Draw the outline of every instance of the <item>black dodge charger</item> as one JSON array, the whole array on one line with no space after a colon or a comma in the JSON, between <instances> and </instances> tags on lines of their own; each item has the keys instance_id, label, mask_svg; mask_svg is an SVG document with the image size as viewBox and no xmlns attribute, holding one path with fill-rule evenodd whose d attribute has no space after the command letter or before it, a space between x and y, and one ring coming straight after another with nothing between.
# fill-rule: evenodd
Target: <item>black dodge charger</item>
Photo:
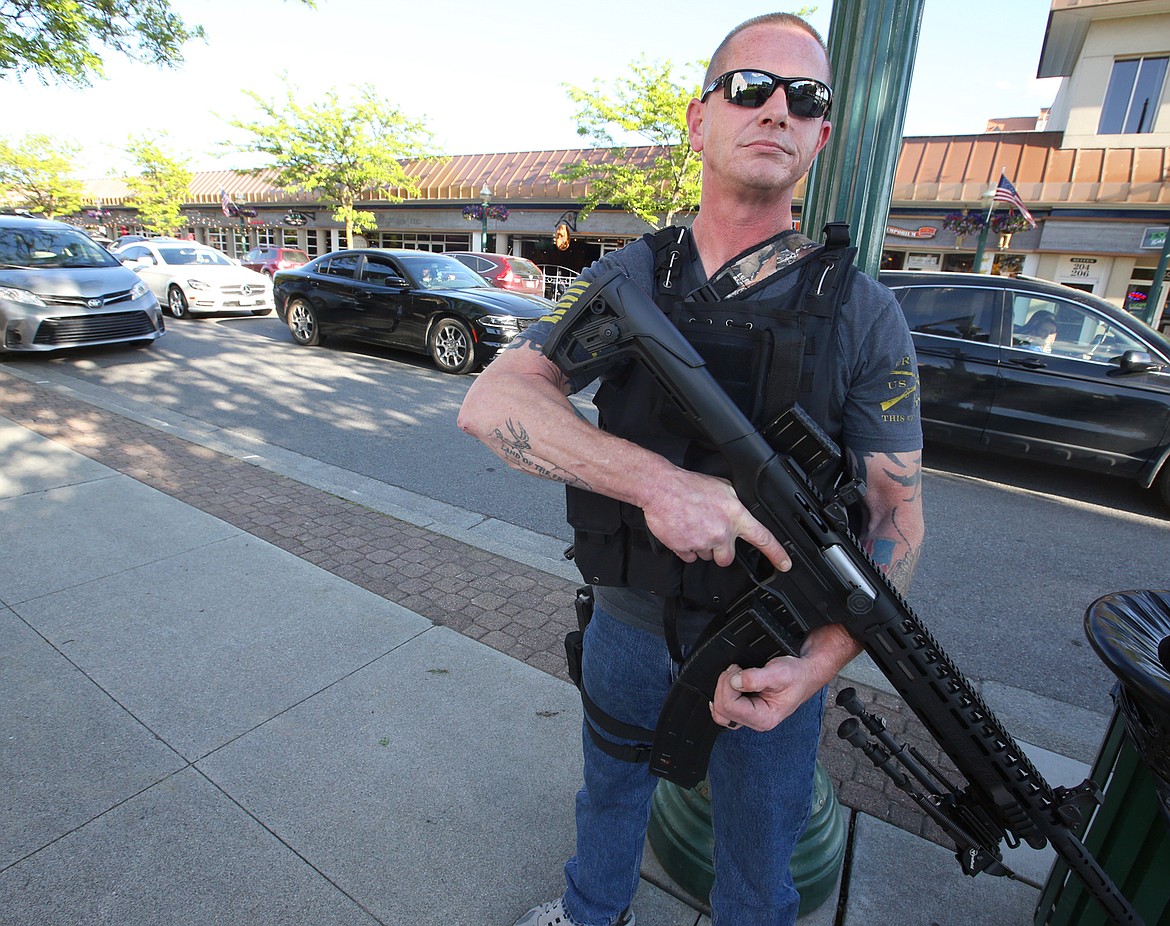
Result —
<instances>
[{"instance_id":1,"label":"black dodge charger","mask_svg":"<svg viewBox=\"0 0 1170 926\"><path fill-rule=\"evenodd\" d=\"M354 249L325 254L302 266L277 272L274 278L276 309L299 345L316 346L327 336L359 340L430 355L437 367L446 373L461 374L475 371L531 323L550 312L553 304L541 297L498 289L455 259L442 254L416 250Z\"/></svg>"}]
</instances>

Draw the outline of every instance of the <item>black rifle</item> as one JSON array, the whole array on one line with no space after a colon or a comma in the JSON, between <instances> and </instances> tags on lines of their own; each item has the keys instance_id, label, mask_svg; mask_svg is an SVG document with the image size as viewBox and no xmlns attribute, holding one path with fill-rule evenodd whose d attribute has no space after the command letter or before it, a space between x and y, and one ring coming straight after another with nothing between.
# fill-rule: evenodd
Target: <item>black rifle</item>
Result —
<instances>
[{"instance_id":1,"label":"black rifle","mask_svg":"<svg viewBox=\"0 0 1170 926\"><path fill-rule=\"evenodd\" d=\"M1073 788L1051 788L849 530L844 513L848 492L826 501L809 477L840 452L798 408L759 433L704 367L704 361L650 298L618 269L589 282L575 282L558 304L555 325L543 351L566 373L576 378L598 371L624 356L641 362L728 463L735 492L745 506L783 544L793 564L789 572L753 576L755 584L697 644L666 700L656 729L651 771L689 788L703 778L713 742L722 728L712 722L708 708L718 675L733 662L745 667L761 666L777 654L796 655L807 632L828 624L840 624L859 642L951 760L967 784L958 789L917 754L892 740L880 719L864 711L851 690L842 691L837 701L855 716L843 722L839 734L857 746L950 835L964 873L1014 876L1002 863L1001 842L1017 846L1021 840L1038 849L1048 841L1118 926L1140 926L1142 919L1075 835L1082 816L1101 796L1091 779Z\"/></svg>"}]
</instances>

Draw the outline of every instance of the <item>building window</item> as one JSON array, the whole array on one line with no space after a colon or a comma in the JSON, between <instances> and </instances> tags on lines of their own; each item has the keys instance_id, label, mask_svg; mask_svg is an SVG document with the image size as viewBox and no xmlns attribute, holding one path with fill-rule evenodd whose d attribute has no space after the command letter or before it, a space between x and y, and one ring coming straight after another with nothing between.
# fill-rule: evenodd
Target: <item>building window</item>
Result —
<instances>
[{"instance_id":1,"label":"building window","mask_svg":"<svg viewBox=\"0 0 1170 926\"><path fill-rule=\"evenodd\" d=\"M213 228L208 229L208 244L212 247L225 252L227 251L228 243L228 233L226 228Z\"/></svg>"},{"instance_id":2,"label":"building window","mask_svg":"<svg viewBox=\"0 0 1170 926\"><path fill-rule=\"evenodd\" d=\"M1145 267L1135 267L1132 272L1130 282L1127 289L1124 307L1129 313L1144 316L1149 312L1148 299L1153 284L1155 273L1155 268ZM1164 277L1160 301L1165 306L1167 293L1170 288L1170 270L1167 270Z\"/></svg>"},{"instance_id":3,"label":"building window","mask_svg":"<svg viewBox=\"0 0 1170 926\"><path fill-rule=\"evenodd\" d=\"M1098 134L1148 133L1152 132L1170 58L1164 56L1127 59L1115 61L1102 108Z\"/></svg>"},{"instance_id":4,"label":"building window","mask_svg":"<svg viewBox=\"0 0 1170 926\"><path fill-rule=\"evenodd\" d=\"M959 253L947 253L943 254L943 259L942 270L945 272L974 272L974 253Z\"/></svg>"},{"instance_id":5,"label":"building window","mask_svg":"<svg viewBox=\"0 0 1170 926\"><path fill-rule=\"evenodd\" d=\"M409 249L442 252L452 250L465 251L471 249L471 236L466 234L422 233L398 232L371 232L366 235L371 247Z\"/></svg>"},{"instance_id":6,"label":"building window","mask_svg":"<svg viewBox=\"0 0 1170 926\"><path fill-rule=\"evenodd\" d=\"M276 245L276 229L265 227L261 227L256 230L256 245L262 247L271 247Z\"/></svg>"}]
</instances>

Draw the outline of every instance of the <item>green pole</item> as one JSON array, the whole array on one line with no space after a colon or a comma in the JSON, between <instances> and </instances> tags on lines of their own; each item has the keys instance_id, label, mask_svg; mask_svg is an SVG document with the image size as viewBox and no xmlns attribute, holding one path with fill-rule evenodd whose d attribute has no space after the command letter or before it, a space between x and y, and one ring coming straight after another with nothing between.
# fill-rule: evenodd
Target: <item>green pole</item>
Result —
<instances>
[{"instance_id":1,"label":"green pole","mask_svg":"<svg viewBox=\"0 0 1170 926\"><path fill-rule=\"evenodd\" d=\"M1170 227L1165 232L1161 254L1147 299L1147 304L1144 319L1149 325L1157 325L1157 309L1168 264L1170 264Z\"/></svg>"},{"instance_id":2,"label":"green pole","mask_svg":"<svg viewBox=\"0 0 1170 926\"><path fill-rule=\"evenodd\" d=\"M869 274L876 274L880 265L914 59L925 0L836 0L833 7L827 42L834 73L833 134L810 171L801 216L801 230L815 241L828 221L847 221L858 250L858 266Z\"/></svg>"},{"instance_id":3,"label":"green pole","mask_svg":"<svg viewBox=\"0 0 1170 926\"><path fill-rule=\"evenodd\" d=\"M996 201L992 200L990 208L984 218L977 241L977 247L974 261L973 272L980 273L984 257L990 224Z\"/></svg>"},{"instance_id":4,"label":"green pole","mask_svg":"<svg viewBox=\"0 0 1170 926\"><path fill-rule=\"evenodd\" d=\"M973 272L980 273L985 251L988 231L988 224L985 222L981 228L977 240L977 246L974 261Z\"/></svg>"}]
</instances>

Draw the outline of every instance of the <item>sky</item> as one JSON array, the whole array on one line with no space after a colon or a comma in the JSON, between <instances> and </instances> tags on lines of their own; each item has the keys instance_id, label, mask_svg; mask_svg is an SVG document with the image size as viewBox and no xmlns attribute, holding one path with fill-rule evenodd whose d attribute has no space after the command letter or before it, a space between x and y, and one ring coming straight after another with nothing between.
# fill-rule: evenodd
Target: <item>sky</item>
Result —
<instances>
[{"instance_id":1,"label":"sky","mask_svg":"<svg viewBox=\"0 0 1170 926\"><path fill-rule=\"evenodd\" d=\"M313 10L293 0L172 0L173 8L191 24L202 24L208 40L187 45L184 64L173 71L108 56L105 79L84 90L41 85L35 77L0 79L0 136L14 142L34 131L81 144L79 177L88 178L125 174L130 166L123 152L128 138L150 136L198 171L248 166L244 157L223 146L249 137L227 124L259 115L255 103L242 91L251 90L266 100L284 101L289 86L305 104L334 89L344 100L354 87L369 84L408 116L425 122L441 154L464 154L582 147L565 84L592 89L597 79L607 84L640 58L682 66L707 59L722 37L738 23L759 13L798 9L796 4L745 0L729 6L708 0L594 0L564 5L548 0L318 0ZM1053 102L1060 80L1035 78L1050 5L1049 0L981 0L976 17L970 5L952 0L926 0L903 134L934 135L980 133L990 118L1034 115ZM831 0L809 15L810 22L827 36L832 8Z\"/></svg>"}]
</instances>

